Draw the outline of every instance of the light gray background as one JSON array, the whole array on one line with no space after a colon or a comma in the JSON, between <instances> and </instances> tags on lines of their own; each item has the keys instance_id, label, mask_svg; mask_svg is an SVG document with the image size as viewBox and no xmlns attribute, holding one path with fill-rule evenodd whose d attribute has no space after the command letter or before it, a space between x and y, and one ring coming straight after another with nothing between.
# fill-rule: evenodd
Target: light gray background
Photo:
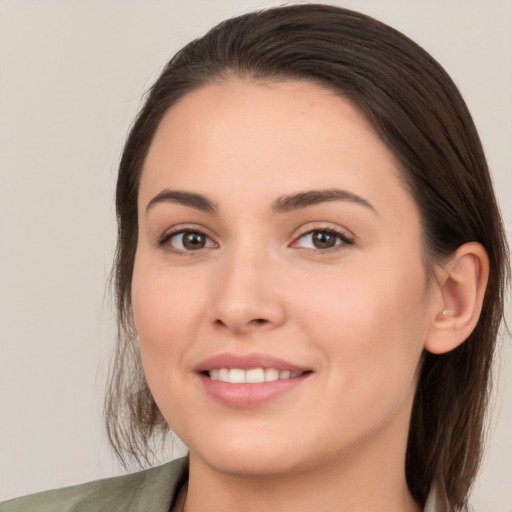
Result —
<instances>
[{"instance_id":1,"label":"light gray background","mask_svg":"<svg viewBox=\"0 0 512 512\"><path fill-rule=\"evenodd\" d=\"M280 2L255 0L106 0L0 0L0 463L0 499L120 473L108 449L103 431L101 411L106 370L114 339L113 313L105 286L114 246L113 190L117 163L128 127L140 105L140 99L167 59L181 46L227 16ZM512 0L346 0L333 3L366 12L398 28L426 48L446 67L460 88L474 116L487 153L509 233L512 229L511 176L512 112ZM474 492L474 508L483 512L512 512L512 351L507 337L500 354L500 377L487 458Z\"/></svg>"}]
</instances>

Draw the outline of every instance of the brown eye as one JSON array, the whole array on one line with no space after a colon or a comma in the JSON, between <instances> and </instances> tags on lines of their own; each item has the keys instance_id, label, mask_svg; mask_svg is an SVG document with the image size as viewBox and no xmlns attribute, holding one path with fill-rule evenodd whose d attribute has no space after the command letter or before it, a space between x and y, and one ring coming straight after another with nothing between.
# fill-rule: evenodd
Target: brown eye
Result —
<instances>
[{"instance_id":1,"label":"brown eye","mask_svg":"<svg viewBox=\"0 0 512 512\"><path fill-rule=\"evenodd\" d=\"M184 247L189 250L194 250L199 249L204 247L206 242L206 238L203 234L199 233L190 232L183 234L182 243Z\"/></svg>"},{"instance_id":2,"label":"brown eye","mask_svg":"<svg viewBox=\"0 0 512 512\"><path fill-rule=\"evenodd\" d=\"M212 247L215 245L204 233L193 231L180 231L182 232L175 233L168 237L168 242L172 248L178 251L188 252L202 249L208 247Z\"/></svg>"},{"instance_id":3,"label":"brown eye","mask_svg":"<svg viewBox=\"0 0 512 512\"><path fill-rule=\"evenodd\" d=\"M319 249L325 249L330 248L336 245L338 237L334 234L329 232L323 231L312 232L312 242L315 247Z\"/></svg>"},{"instance_id":4,"label":"brown eye","mask_svg":"<svg viewBox=\"0 0 512 512\"><path fill-rule=\"evenodd\" d=\"M294 245L303 248L308 249L327 250L338 246L340 247L344 245L351 245L352 241L342 233L329 229L319 229L315 230L312 230L302 235Z\"/></svg>"}]
</instances>

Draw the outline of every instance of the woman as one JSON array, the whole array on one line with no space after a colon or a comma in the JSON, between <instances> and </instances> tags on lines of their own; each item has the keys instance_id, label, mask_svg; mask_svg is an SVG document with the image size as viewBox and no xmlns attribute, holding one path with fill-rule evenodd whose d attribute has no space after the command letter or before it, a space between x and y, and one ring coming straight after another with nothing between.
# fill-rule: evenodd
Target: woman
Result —
<instances>
[{"instance_id":1,"label":"woman","mask_svg":"<svg viewBox=\"0 0 512 512\"><path fill-rule=\"evenodd\" d=\"M179 52L159 77L128 137L120 167L116 196L119 230L115 275L119 313L120 341L107 404L110 438L119 455L146 459L152 438L173 429L189 448L189 458L142 473L8 502L0 510L25 510L31 504L39 510L107 509L112 510L336 510L451 511L467 509L467 495L478 465L489 372L497 331L502 317L507 248L481 144L464 102L446 73L419 47L389 27L357 13L326 6L305 5L273 9L228 20Z\"/></svg>"}]
</instances>

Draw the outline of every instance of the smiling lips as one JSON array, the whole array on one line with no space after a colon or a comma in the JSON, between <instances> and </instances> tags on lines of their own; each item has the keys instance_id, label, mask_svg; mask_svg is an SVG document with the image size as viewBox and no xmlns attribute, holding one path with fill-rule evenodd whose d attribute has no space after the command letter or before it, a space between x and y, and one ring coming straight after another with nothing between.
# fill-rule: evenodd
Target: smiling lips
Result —
<instances>
[{"instance_id":1,"label":"smiling lips","mask_svg":"<svg viewBox=\"0 0 512 512\"><path fill-rule=\"evenodd\" d=\"M292 372L288 370L281 370L274 368L254 368L247 370L236 368L229 369L225 368L213 369L209 371L209 379L238 384L243 383L254 383L271 382L280 379L288 379L300 376L303 372L298 371Z\"/></svg>"},{"instance_id":2,"label":"smiling lips","mask_svg":"<svg viewBox=\"0 0 512 512\"><path fill-rule=\"evenodd\" d=\"M244 408L257 406L293 389L306 379L313 371L302 368L275 357L262 354L251 354L242 356L226 353L211 357L201 363L196 370L207 393L223 404L232 407L240 407Z\"/></svg>"}]
</instances>

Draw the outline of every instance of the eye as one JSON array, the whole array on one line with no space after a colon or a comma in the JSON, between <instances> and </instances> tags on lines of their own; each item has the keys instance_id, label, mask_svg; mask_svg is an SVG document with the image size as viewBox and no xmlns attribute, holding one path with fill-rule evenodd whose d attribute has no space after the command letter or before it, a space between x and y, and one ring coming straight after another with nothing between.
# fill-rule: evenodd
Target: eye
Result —
<instances>
[{"instance_id":1,"label":"eye","mask_svg":"<svg viewBox=\"0 0 512 512\"><path fill-rule=\"evenodd\" d=\"M346 244L352 244L352 241L342 233L332 229L316 229L308 232L299 237L293 245L308 249L312 249L325 250Z\"/></svg>"},{"instance_id":2,"label":"eye","mask_svg":"<svg viewBox=\"0 0 512 512\"><path fill-rule=\"evenodd\" d=\"M193 231L183 230L181 231L167 234L159 243L160 246L165 244L170 245L172 250L179 252L186 252L195 251L209 247L214 247L215 243L206 235L198 231Z\"/></svg>"}]
</instances>

